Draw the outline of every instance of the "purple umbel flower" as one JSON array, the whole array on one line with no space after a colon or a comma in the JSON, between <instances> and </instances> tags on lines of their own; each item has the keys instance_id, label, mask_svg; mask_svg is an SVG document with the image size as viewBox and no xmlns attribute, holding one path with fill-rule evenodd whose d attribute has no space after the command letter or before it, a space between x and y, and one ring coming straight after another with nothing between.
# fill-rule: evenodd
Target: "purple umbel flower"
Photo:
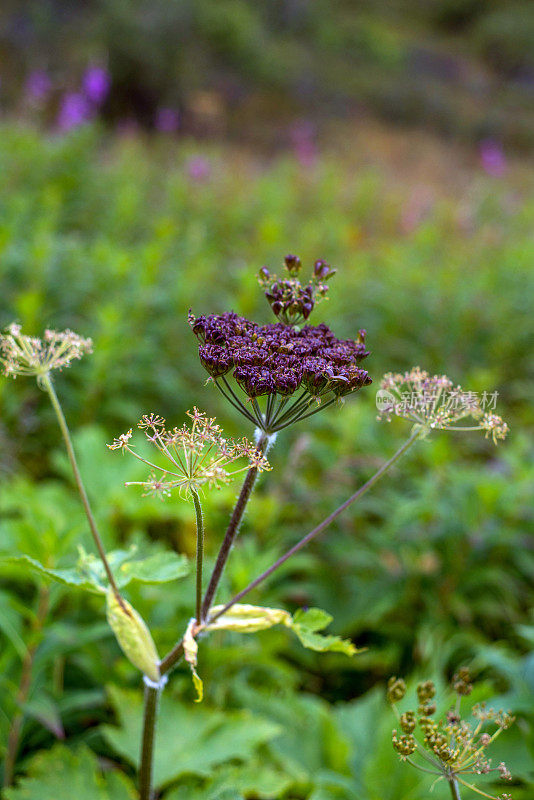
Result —
<instances>
[{"instance_id":1,"label":"purple umbel flower","mask_svg":"<svg viewBox=\"0 0 534 800\"><path fill-rule=\"evenodd\" d=\"M212 170L210 161L201 156L194 156L189 159L186 165L187 176L194 182L203 182L209 180Z\"/></svg>"},{"instance_id":2,"label":"purple umbel flower","mask_svg":"<svg viewBox=\"0 0 534 800\"><path fill-rule=\"evenodd\" d=\"M42 70L36 70L31 72L26 81L26 91L31 100L38 102L44 101L47 97L52 87L52 83L50 78L46 72Z\"/></svg>"},{"instance_id":3,"label":"purple umbel flower","mask_svg":"<svg viewBox=\"0 0 534 800\"><path fill-rule=\"evenodd\" d=\"M359 362L369 355L365 345L365 330L359 330L356 340L339 340L324 322L316 326L306 325L302 328L278 322L262 326L232 312L222 314L196 317L190 312L189 322L199 341L199 359L217 387L235 408L267 434L271 434L293 423L312 415L372 382L368 372L359 366ZM318 261L315 269L324 273L329 267L326 262ZM287 256L286 260L295 269L300 260L295 256ZM243 392L249 399L243 403L239 396ZM258 401L263 397L263 411ZM231 378L235 381L233 388Z\"/></svg>"},{"instance_id":4,"label":"purple umbel flower","mask_svg":"<svg viewBox=\"0 0 534 800\"><path fill-rule=\"evenodd\" d=\"M504 152L501 145L497 142L490 139L486 139L481 142L479 148L480 157L483 169L488 174L494 177L502 177L506 170L506 160Z\"/></svg>"},{"instance_id":5,"label":"purple umbel flower","mask_svg":"<svg viewBox=\"0 0 534 800\"><path fill-rule=\"evenodd\" d=\"M111 84L111 78L109 72L103 67L95 65L91 65L87 69L84 74L82 83L84 92L87 99L95 106L99 106L107 99Z\"/></svg>"},{"instance_id":6,"label":"purple umbel flower","mask_svg":"<svg viewBox=\"0 0 534 800\"><path fill-rule=\"evenodd\" d=\"M156 113L154 123L156 129L161 132L168 133L172 133L178 130L180 122L179 112L171 108L160 108Z\"/></svg>"},{"instance_id":7,"label":"purple umbel flower","mask_svg":"<svg viewBox=\"0 0 534 800\"><path fill-rule=\"evenodd\" d=\"M78 92L69 92L64 95L61 101L57 122L60 129L66 131L79 126L90 119L92 115L92 109L85 96Z\"/></svg>"}]
</instances>

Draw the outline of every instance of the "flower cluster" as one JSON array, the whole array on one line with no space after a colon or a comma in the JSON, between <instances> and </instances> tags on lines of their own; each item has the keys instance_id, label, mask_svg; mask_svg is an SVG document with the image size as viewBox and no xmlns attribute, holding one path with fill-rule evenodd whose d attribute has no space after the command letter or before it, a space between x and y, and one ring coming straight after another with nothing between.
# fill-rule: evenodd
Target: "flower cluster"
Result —
<instances>
[{"instance_id":1,"label":"flower cluster","mask_svg":"<svg viewBox=\"0 0 534 800\"><path fill-rule=\"evenodd\" d=\"M301 262L299 257L295 255L287 255L284 260L284 265L289 277L280 278L276 275L271 275L266 266L262 267L259 273L259 281L274 314L283 324L293 326L308 319L313 309L315 304L326 297L328 290L327 282L337 271L323 260L316 260L310 281L303 287L298 277L301 269Z\"/></svg>"},{"instance_id":2,"label":"flower cluster","mask_svg":"<svg viewBox=\"0 0 534 800\"><path fill-rule=\"evenodd\" d=\"M428 430L438 429L451 430L484 430L487 437L491 435L495 444L506 437L509 427L498 415L484 412L484 405L476 392L463 391L460 386L454 386L453 382L445 375L431 375L417 366L402 374L387 373L381 383L381 388L377 395L377 405L379 409L379 418L385 418L390 422L392 415L403 417ZM467 417L471 417L478 422L475 426L459 426L455 423Z\"/></svg>"},{"instance_id":3,"label":"flower cluster","mask_svg":"<svg viewBox=\"0 0 534 800\"><path fill-rule=\"evenodd\" d=\"M28 336L22 334L20 325L13 323L7 328L7 332L0 336L0 361L5 375L15 377L21 375L42 377L54 369L60 369L70 365L71 361L81 358L84 354L92 352L92 339L85 339L68 329L60 332L52 330L46 330L42 339Z\"/></svg>"},{"instance_id":4,"label":"flower cluster","mask_svg":"<svg viewBox=\"0 0 534 800\"><path fill-rule=\"evenodd\" d=\"M221 484L229 482L234 475L252 466L261 471L270 469L270 465L262 453L245 438L234 440L224 438L220 427L215 422L215 418L209 418L195 407L192 412L187 412L192 422L191 426L184 425L180 428L166 429L164 419L154 414L144 415L137 425L144 432L146 440L157 449L160 458L166 462L164 466L150 461L137 452L131 443L132 429L118 437L107 447L112 450L127 451L152 469L146 481L132 481L125 485L142 485L145 495L153 495L162 498L170 495L172 490L177 488L183 493L194 491L206 485L210 488L220 488ZM245 465L231 472L226 467L240 459L245 461Z\"/></svg>"},{"instance_id":5,"label":"flower cluster","mask_svg":"<svg viewBox=\"0 0 534 800\"><path fill-rule=\"evenodd\" d=\"M192 328L199 340L199 355L201 362L215 382L232 403L251 419L252 415L241 403L225 377L230 372L240 388L253 402L257 410L257 397L268 396L265 414L252 420L262 429L273 432L305 415L311 403L329 394L334 401L371 383L368 372L357 365L369 354L365 346L365 330L359 331L357 340L339 340L326 324L298 329L279 323L268 324L263 326L230 312L219 315L199 316L190 315L189 320ZM300 387L302 394L289 410L285 408L288 400Z\"/></svg>"},{"instance_id":6,"label":"flower cluster","mask_svg":"<svg viewBox=\"0 0 534 800\"><path fill-rule=\"evenodd\" d=\"M403 680L391 678L388 684L387 696L396 713L401 731L395 729L392 734L392 744L402 760L407 761L414 766L434 773L438 779L454 780L487 797L494 797L479 790L472 783L466 782L465 776L496 772L502 780L511 780L511 775L503 761L496 767L492 767L491 762L485 755L487 749L495 740L499 734L513 723L514 718L502 711L498 712L476 704L471 711L474 721L463 720L460 713L461 698L471 693L472 686L467 668L461 668L453 678L452 689L456 696L456 700L443 719L436 720L435 686L431 680L417 684L418 711L406 711L401 714L395 704L404 698L406 687ZM421 756L426 763L424 767L409 757L415 754ZM496 727L491 734L487 729L487 722ZM509 800L509 795L503 794L495 800ZM433 766L432 770L427 769L429 764ZM416 738L416 731L421 735Z\"/></svg>"}]
</instances>

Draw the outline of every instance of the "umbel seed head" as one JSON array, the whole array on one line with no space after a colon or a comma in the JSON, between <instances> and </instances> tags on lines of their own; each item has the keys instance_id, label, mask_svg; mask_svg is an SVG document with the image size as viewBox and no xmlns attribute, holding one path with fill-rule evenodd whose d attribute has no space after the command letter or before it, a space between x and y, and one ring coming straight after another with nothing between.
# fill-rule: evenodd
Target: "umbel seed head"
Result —
<instances>
[{"instance_id":1,"label":"umbel seed head","mask_svg":"<svg viewBox=\"0 0 534 800\"><path fill-rule=\"evenodd\" d=\"M68 329L64 331L45 330L43 338L32 337L22 334L20 325L12 323L0 337L0 361L5 375L15 378L19 376L32 376L42 380L50 371L69 366L72 361L81 358L84 354L92 352L92 340L83 338Z\"/></svg>"}]
</instances>

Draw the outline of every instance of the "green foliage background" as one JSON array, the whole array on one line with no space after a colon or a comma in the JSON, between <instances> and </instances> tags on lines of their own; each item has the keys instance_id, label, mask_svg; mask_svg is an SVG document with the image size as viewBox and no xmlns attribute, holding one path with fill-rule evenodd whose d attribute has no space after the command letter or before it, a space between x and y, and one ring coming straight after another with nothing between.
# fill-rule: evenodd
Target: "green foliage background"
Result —
<instances>
[{"instance_id":1,"label":"green foliage background","mask_svg":"<svg viewBox=\"0 0 534 800\"><path fill-rule=\"evenodd\" d=\"M377 383L385 370L403 370L413 365L448 374L469 390L499 392L498 409L511 425L510 439L496 448L479 434L434 436L419 445L393 473L250 599L269 606L324 608L335 617L331 630L369 649L354 658L304 651L283 628L251 636L218 633L200 647L199 665L207 692L203 707L196 707L187 669L177 671L163 707L157 782L166 800L258 798L413 800L428 798L429 781L398 762L390 744L392 721L382 691L391 673L446 681L460 664L471 664L480 681L478 695L515 712L519 720L493 755L495 763L505 756L516 778L514 800L531 797L534 700L532 601L532 403L529 395L532 361L534 263L532 176L498 182L472 174L458 197L442 195L412 229L405 224L408 190L358 159L358 153L326 154L307 172L288 155L270 159L219 146L128 137L110 139L90 126L60 139L6 124L1 130L0 165L4 189L0 203L0 324L17 319L30 333L67 326L94 339L95 353L55 378L72 429L83 472L108 547L130 547L157 559L163 549L194 553L194 512L185 502L144 499L122 485L138 468L104 446L145 413L153 410L179 426L193 403L215 416L230 434L252 434L206 382L186 319L189 307L199 314L232 309L266 322L270 313L256 282L261 264L277 267L286 251L296 251L307 265L320 256L339 267L328 302L314 313L346 337L365 326L371 353L367 366ZM50 610L38 645L18 767L25 776L5 800L60 798L63 785L88 800L131 798L141 695L137 673L122 657L105 623L102 597L50 585ZM394 451L408 431L399 419L388 425L376 421L374 385L331 411L280 435L272 454L273 471L263 477L234 550L220 599L240 589L359 485ZM0 381L0 551L5 558L26 554L50 568L72 568L80 544L93 551L50 409L32 380ZM25 651L32 634L41 577L11 562L0 567L0 747L4 747ZM150 623L161 653L172 645L191 616L193 585L191 577L164 584L129 583L127 596ZM205 498L209 555L214 556L236 492L233 486ZM202 183L188 178L188 160L201 154L210 161L212 175ZM432 796L446 797L445 788L437 786Z\"/></svg>"}]
</instances>

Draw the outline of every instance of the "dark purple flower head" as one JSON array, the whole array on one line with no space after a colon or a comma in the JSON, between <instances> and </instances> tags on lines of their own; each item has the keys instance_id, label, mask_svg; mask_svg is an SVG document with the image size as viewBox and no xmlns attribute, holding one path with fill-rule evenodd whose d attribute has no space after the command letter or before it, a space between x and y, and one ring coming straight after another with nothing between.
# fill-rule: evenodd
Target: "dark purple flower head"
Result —
<instances>
[{"instance_id":1,"label":"dark purple flower head","mask_svg":"<svg viewBox=\"0 0 534 800\"><path fill-rule=\"evenodd\" d=\"M61 101L57 122L60 129L66 131L79 126L87 121L92 117L93 111L87 100L83 94L75 92L71 92L64 95Z\"/></svg>"},{"instance_id":2,"label":"dark purple flower head","mask_svg":"<svg viewBox=\"0 0 534 800\"><path fill-rule=\"evenodd\" d=\"M279 322L262 326L232 312L196 317L190 312L189 321L193 331L199 340L199 354L201 362L220 389L234 405L261 428L271 433L318 410L310 411L310 406L316 402L322 407L371 383L368 372L359 367L359 362L369 355L365 345L365 330L359 330L357 340L339 340L324 322L316 326L307 325L299 329ZM229 382L231 376L253 404L252 409L243 404ZM265 412L261 411L256 398L268 395ZM302 394L286 408L287 400L300 389Z\"/></svg>"},{"instance_id":3,"label":"dark purple flower head","mask_svg":"<svg viewBox=\"0 0 534 800\"><path fill-rule=\"evenodd\" d=\"M95 106L100 106L107 99L111 85L111 78L109 72L103 67L96 65L90 65L84 73L82 84L85 95L90 102Z\"/></svg>"},{"instance_id":4,"label":"dark purple flower head","mask_svg":"<svg viewBox=\"0 0 534 800\"><path fill-rule=\"evenodd\" d=\"M272 275L265 265L259 272L259 281L265 292L265 296L269 303L274 314L280 321L289 326L294 326L308 319L315 305L327 296L328 288L327 281L335 274L336 270L331 268L329 264L322 260L316 261L308 284L302 285L298 277L301 269L301 262L298 256L292 254L285 256L284 267L288 275L280 278L276 275Z\"/></svg>"}]
</instances>

